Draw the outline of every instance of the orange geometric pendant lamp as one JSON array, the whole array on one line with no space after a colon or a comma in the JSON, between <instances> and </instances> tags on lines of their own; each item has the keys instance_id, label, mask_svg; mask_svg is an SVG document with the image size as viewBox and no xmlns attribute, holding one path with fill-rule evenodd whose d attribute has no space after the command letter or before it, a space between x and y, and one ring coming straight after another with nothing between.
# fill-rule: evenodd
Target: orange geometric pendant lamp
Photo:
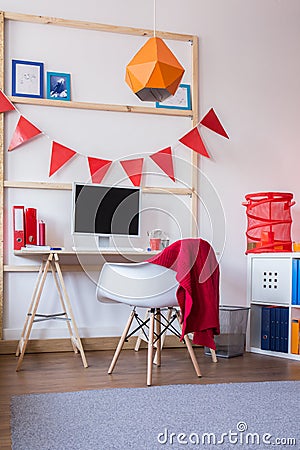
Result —
<instances>
[{"instance_id":1,"label":"orange geometric pendant lamp","mask_svg":"<svg viewBox=\"0 0 300 450\"><path fill-rule=\"evenodd\" d=\"M135 94L143 101L148 101L161 102L170 96L174 95L179 85L185 70L178 61L174 55L162 39L154 36L148 40L128 64L126 68L126 76L125 80Z\"/></svg>"}]
</instances>

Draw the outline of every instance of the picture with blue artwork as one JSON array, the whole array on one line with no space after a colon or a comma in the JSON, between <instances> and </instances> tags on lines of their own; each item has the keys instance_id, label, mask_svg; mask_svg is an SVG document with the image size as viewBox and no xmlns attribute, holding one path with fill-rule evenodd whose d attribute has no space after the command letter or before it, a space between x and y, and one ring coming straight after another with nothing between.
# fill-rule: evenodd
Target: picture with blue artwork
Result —
<instances>
[{"instance_id":1,"label":"picture with blue artwork","mask_svg":"<svg viewBox=\"0 0 300 450\"><path fill-rule=\"evenodd\" d=\"M47 98L55 100L65 100L69 101L71 98L70 92L71 88L70 78L70 74L66 73L51 72L47 72Z\"/></svg>"}]
</instances>

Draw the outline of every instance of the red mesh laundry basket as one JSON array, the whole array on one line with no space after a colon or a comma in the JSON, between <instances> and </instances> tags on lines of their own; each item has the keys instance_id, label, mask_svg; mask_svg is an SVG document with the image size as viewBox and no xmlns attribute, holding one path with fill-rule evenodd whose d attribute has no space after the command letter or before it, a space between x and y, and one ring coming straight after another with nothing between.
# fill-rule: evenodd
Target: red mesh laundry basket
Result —
<instances>
[{"instance_id":1,"label":"red mesh laundry basket","mask_svg":"<svg viewBox=\"0 0 300 450\"><path fill-rule=\"evenodd\" d=\"M243 204L246 208L248 223L246 234L247 238L247 253L280 252L292 252L291 229L292 220L290 208L296 203L292 199L294 194L290 193L266 192L264 193L256 193L245 195L246 200Z\"/></svg>"}]
</instances>

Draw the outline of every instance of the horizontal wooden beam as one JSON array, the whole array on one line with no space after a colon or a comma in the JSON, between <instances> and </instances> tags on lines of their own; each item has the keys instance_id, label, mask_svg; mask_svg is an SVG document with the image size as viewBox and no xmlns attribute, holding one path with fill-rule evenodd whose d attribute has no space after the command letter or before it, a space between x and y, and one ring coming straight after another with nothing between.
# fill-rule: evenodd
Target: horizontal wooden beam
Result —
<instances>
[{"instance_id":1,"label":"horizontal wooden beam","mask_svg":"<svg viewBox=\"0 0 300 450\"><path fill-rule=\"evenodd\" d=\"M169 187L171 188L163 187L143 187L142 190L143 193L158 194L165 194L184 195L191 195L192 193L192 189L188 188L175 188Z\"/></svg>"},{"instance_id":2,"label":"horizontal wooden beam","mask_svg":"<svg viewBox=\"0 0 300 450\"><path fill-rule=\"evenodd\" d=\"M10 12L4 12L4 19L22 22L26 22L50 25L61 26L80 29L84 29L104 32L139 36L152 37L154 33L154 30L122 26L103 24L93 22L74 20L70 20L59 18L46 16L32 15ZM164 39L165 39L189 42L193 42L193 35L160 31L156 30L155 35Z\"/></svg>"},{"instance_id":3,"label":"horizontal wooden beam","mask_svg":"<svg viewBox=\"0 0 300 450\"><path fill-rule=\"evenodd\" d=\"M62 271L65 272L79 272L85 270L83 271L95 272L99 272L101 266L97 265L84 265L84 269L80 264L71 264L69 265L60 265ZM8 273L19 272L38 272L40 268L40 266L34 265L4 265L4 272L10 272ZM50 271L49 274L51 273Z\"/></svg>"},{"instance_id":4,"label":"horizontal wooden beam","mask_svg":"<svg viewBox=\"0 0 300 450\"><path fill-rule=\"evenodd\" d=\"M7 188L11 188L32 189L40 189L59 190L72 190L72 183L61 183L41 182L37 182L17 181L4 181L4 187Z\"/></svg>"},{"instance_id":5,"label":"horizontal wooden beam","mask_svg":"<svg viewBox=\"0 0 300 450\"><path fill-rule=\"evenodd\" d=\"M162 108L135 106L97 103L87 102L71 101L55 100L39 98L22 97L14 96L8 96L9 100L14 103L33 105L38 106L57 107L61 107L75 109L81 109L114 112L122 112L169 116L188 117L192 118L193 114L192 110L186 110Z\"/></svg>"},{"instance_id":6,"label":"horizontal wooden beam","mask_svg":"<svg viewBox=\"0 0 300 450\"><path fill-rule=\"evenodd\" d=\"M13 181L6 180L4 183L4 187L7 188L35 189L65 190L72 190L72 183L62 183L40 182ZM170 193L176 195L191 195L193 190L189 188L155 187L142 187L142 193L159 194L163 194Z\"/></svg>"},{"instance_id":7,"label":"horizontal wooden beam","mask_svg":"<svg viewBox=\"0 0 300 450\"><path fill-rule=\"evenodd\" d=\"M28 345L26 349L26 353L60 352L65 352L67 351L74 352L69 338L59 338L53 339L33 339L28 341ZM116 347L120 338L118 337L95 337L91 338L80 338L85 351L106 350L115 350ZM14 354L17 348L18 342L17 340L0 340L0 354ZM166 336L164 343L164 348L169 348L184 347L184 344L175 336ZM132 350L135 346L136 338L132 337L129 341L124 343L124 350L128 349ZM142 341L141 344L141 348L146 347L146 343Z\"/></svg>"}]
</instances>

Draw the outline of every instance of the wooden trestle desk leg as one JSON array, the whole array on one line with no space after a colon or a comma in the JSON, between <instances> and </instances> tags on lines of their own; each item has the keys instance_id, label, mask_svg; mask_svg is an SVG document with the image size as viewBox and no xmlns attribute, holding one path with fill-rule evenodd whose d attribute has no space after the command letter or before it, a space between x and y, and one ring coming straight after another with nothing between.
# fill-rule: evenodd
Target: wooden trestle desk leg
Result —
<instances>
[{"instance_id":1,"label":"wooden trestle desk leg","mask_svg":"<svg viewBox=\"0 0 300 450\"><path fill-rule=\"evenodd\" d=\"M62 294L57 284L58 291L64 310L66 310L65 304L66 304L69 316L70 316L72 324L74 329L74 333L72 333L71 327L69 322L67 322L70 333L71 341L74 349L77 348L80 352L83 364L86 369L88 366L83 348L81 341L76 323L72 309L68 294L65 285L60 267L58 254L54 253L54 260L55 266L58 276L62 290ZM57 283L56 276L55 278Z\"/></svg>"},{"instance_id":2,"label":"wooden trestle desk leg","mask_svg":"<svg viewBox=\"0 0 300 450\"><path fill-rule=\"evenodd\" d=\"M58 280L57 281L57 276L54 266L53 268L53 264L51 264L51 269L53 277L57 290L60 301L62 308L64 314L67 319L68 317L68 316L66 308L63 297ZM76 345L74 344L73 339L73 335L71 326L69 320L66 321L70 337L72 346L75 353L78 353L78 349Z\"/></svg>"},{"instance_id":3,"label":"wooden trestle desk leg","mask_svg":"<svg viewBox=\"0 0 300 450\"><path fill-rule=\"evenodd\" d=\"M31 316L33 305L35 301L39 285L40 285L42 275L44 270L45 263L44 259L41 265L39 271L37 279L32 297L28 312L26 316L25 322L17 348L16 353L17 358L22 350L22 349L24 341L24 337L26 332L29 320Z\"/></svg>"},{"instance_id":4,"label":"wooden trestle desk leg","mask_svg":"<svg viewBox=\"0 0 300 450\"><path fill-rule=\"evenodd\" d=\"M80 352L84 367L88 367L84 352L71 306L71 304L67 293L59 263L59 259L58 254L54 253L49 254L46 264L43 259L43 261L40 268L37 280L28 312L26 318L20 341L17 348L16 354L19 358L16 371L20 369L24 356L31 331L37 311L44 285L49 269L51 270L55 284L59 297L70 335L72 346L75 353ZM71 323L73 324L74 334L72 330ZM59 279L58 283L57 275Z\"/></svg>"},{"instance_id":5,"label":"wooden trestle desk leg","mask_svg":"<svg viewBox=\"0 0 300 450\"><path fill-rule=\"evenodd\" d=\"M53 256L54 255L50 254L47 260L46 264L42 262L35 287L32 299L26 318L20 341L18 345L16 355L19 356L16 371L20 369L24 356L29 338L39 303L46 278Z\"/></svg>"}]
</instances>

